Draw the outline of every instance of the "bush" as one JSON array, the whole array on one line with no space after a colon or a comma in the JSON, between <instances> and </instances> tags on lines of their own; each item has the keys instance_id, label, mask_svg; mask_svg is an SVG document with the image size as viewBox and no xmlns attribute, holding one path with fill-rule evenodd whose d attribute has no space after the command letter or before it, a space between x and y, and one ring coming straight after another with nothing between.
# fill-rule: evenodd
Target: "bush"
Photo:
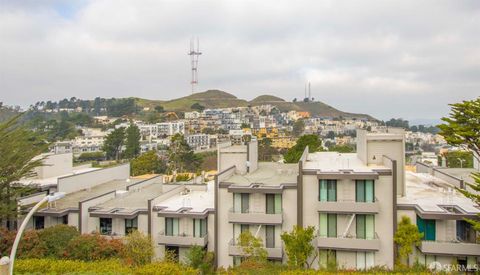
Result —
<instances>
[{"instance_id":1,"label":"bush","mask_svg":"<svg viewBox=\"0 0 480 275\"><path fill-rule=\"evenodd\" d=\"M104 160L105 158L105 156L103 152L84 152L86 153L82 153L78 158L79 161L97 161Z\"/></svg>"},{"instance_id":2,"label":"bush","mask_svg":"<svg viewBox=\"0 0 480 275\"><path fill-rule=\"evenodd\" d=\"M44 257L47 249L44 243L40 238L38 232L34 230L28 230L24 232L24 233L19 243L16 256L19 258L39 258ZM4 228L0 228L0 252L1 256L9 256L17 231L10 231Z\"/></svg>"},{"instance_id":3,"label":"bush","mask_svg":"<svg viewBox=\"0 0 480 275\"><path fill-rule=\"evenodd\" d=\"M52 274L193 274L199 274L196 270L175 263L165 262L158 262L149 264L139 267L129 267L128 265L124 265L120 260L108 260L85 262L77 260L64 260L42 259L15 260L15 273Z\"/></svg>"},{"instance_id":4,"label":"bush","mask_svg":"<svg viewBox=\"0 0 480 275\"><path fill-rule=\"evenodd\" d=\"M76 237L80 235L79 231L75 227L61 224L46 228L42 230L38 231L40 238L44 243L46 247L46 256L59 258L63 257L65 253L65 249L71 240Z\"/></svg>"},{"instance_id":5,"label":"bush","mask_svg":"<svg viewBox=\"0 0 480 275\"><path fill-rule=\"evenodd\" d=\"M121 240L117 239L112 239L102 236L98 234L87 234L83 235L80 235L72 239L69 243L65 251L65 257L69 259L87 261L93 261L106 259L111 258L120 258L122 251L123 253L124 245Z\"/></svg>"},{"instance_id":6,"label":"bush","mask_svg":"<svg viewBox=\"0 0 480 275\"><path fill-rule=\"evenodd\" d=\"M202 274L213 274L214 270L213 267L214 257L214 253L212 252L207 252L204 247L199 246L197 245L193 245L188 251L186 255L187 260L187 264L191 267L195 269L199 269Z\"/></svg>"},{"instance_id":7,"label":"bush","mask_svg":"<svg viewBox=\"0 0 480 275\"><path fill-rule=\"evenodd\" d=\"M191 179L190 174L186 173L184 174L178 174L176 177L176 182L178 182L187 181Z\"/></svg>"},{"instance_id":8,"label":"bush","mask_svg":"<svg viewBox=\"0 0 480 275\"><path fill-rule=\"evenodd\" d=\"M142 233L136 230L125 237L125 246L122 254L124 259L130 264L132 264L136 266L143 265L150 263L154 254L154 250L151 238L142 234Z\"/></svg>"}]
</instances>

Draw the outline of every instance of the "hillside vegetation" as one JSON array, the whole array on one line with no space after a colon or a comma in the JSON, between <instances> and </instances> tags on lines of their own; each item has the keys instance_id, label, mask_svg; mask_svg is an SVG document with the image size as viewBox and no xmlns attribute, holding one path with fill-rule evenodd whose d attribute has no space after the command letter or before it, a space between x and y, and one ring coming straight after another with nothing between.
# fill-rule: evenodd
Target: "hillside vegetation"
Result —
<instances>
[{"instance_id":1,"label":"hillside vegetation","mask_svg":"<svg viewBox=\"0 0 480 275\"><path fill-rule=\"evenodd\" d=\"M135 98L137 105L141 107L148 107L152 109L156 106L160 105L167 111L184 112L193 110L190 108L195 102L207 108L219 108L240 107L255 106L267 104L275 105L282 111L289 111L293 110L298 111L306 111L315 116L344 117L360 118L373 120L374 118L366 114L360 114L344 112L337 109L320 101L310 102L288 102L281 98L270 95L261 95L250 101L240 99L229 93L218 90L210 90L203 92L175 99L166 101Z\"/></svg>"}]
</instances>

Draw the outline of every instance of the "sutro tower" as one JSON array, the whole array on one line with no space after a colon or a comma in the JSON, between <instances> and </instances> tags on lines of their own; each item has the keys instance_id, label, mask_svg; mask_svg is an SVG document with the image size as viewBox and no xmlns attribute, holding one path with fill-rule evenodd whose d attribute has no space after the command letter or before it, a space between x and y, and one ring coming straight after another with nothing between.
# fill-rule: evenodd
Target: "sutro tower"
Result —
<instances>
[{"instance_id":1,"label":"sutro tower","mask_svg":"<svg viewBox=\"0 0 480 275\"><path fill-rule=\"evenodd\" d=\"M190 52L187 54L190 55L191 63L191 77L192 95L195 91L195 87L198 83L198 68L197 70L198 65L198 61L199 55L203 54L199 51L199 41L198 37L197 40L196 51L195 48L195 42L194 38L191 38L190 45Z\"/></svg>"}]
</instances>

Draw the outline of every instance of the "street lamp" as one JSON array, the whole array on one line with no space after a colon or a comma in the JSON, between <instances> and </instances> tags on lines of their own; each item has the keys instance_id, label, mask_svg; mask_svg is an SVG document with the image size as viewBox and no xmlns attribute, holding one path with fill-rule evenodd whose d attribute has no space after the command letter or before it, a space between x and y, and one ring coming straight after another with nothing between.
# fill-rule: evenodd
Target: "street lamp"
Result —
<instances>
[{"instance_id":1,"label":"street lamp","mask_svg":"<svg viewBox=\"0 0 480 275\"><path fill-rule=\"evenodd\" d=\"M52 202L60 199L64 197L66 193L62 192L56 192L56 193L46 196L33 207L29 212L23 221L16 235L13 246L12 247L10 255L10 266L9 271L10 275L13 275L13 269L16 252L20 239L27 224L30 219L33 215L43 203L48 202Z\"/></svg>"}]
</instances>

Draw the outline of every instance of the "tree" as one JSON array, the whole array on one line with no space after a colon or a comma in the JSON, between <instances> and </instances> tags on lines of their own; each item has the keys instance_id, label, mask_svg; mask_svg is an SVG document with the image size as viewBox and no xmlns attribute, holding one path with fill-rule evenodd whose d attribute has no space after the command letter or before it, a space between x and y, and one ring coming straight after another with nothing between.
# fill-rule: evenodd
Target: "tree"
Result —
<instances>
[{"instance_id":1,"label":"tree","mask_svg":"<svg viewBox=\"0 0 480 275\"><path fill-rule=\"evenodd\" d=\"M444 137L448 144L461 147L472 152L474 157L480 162L480 154L480 97L470 101L464 101L460 103L451 104L452 108L449 116L441 119L445 122L437 127L441 129L440 130L439 134ZM472 173L472 177L474 180L474 184L466 184L474 191L472 192L457 188L462 194L471 199L477 204L480 205L480 173ZM480 231L480 221L468 220L476 231Z\"/></svg>"},{"instance_id":2,"label":"tree","mask_svg":"<svg viewBox=\"0 0 480 275\"><path fill-rule=\"evenodd\" d=\"M166 161L158 156L157 152L152 150L145 153L139 156L131 161L131 176L135 176L152 173L157 174L166 173Z\"/></svg>"},{"instance_id":3,"label":"tree","mask_svg":"<svg viewBox=\"0 0 480 275\"><path fill-rule=\"evenodd\" d=\"M169 171L177 171L177 173L181 173L187 170L197 170L200 166L202 162L201 158L198 154L194 154L193 150L190 147L185 140L183 135L179 134L175 134L171 139L171 142L167 152L169 164Z\"/></svg>"},{"instance_id":4,"label":"tree","mask_svg":"<svg viewBox=\"0 0 480 275\"><path fill-rule=\"evenodd\" d=\"M93 261L112 258L120 258L121 254L124 249L124 245L121 239L111 239L101 235L97 233L93 234L83 234L73 238L68 244L65 249L64 258L85 261Z\"/></svg>"},{"instance_id":5,"label":"tree","mask_svg":"<svg viewBox=\"0 0 480 275\"><path fill-rule=\"evenodd\" d=\"M385 121L385 125L391 127L397 127L407 129L409 129L409 124L408 120L403 120L402 118L398 118L398 119L393 118L386 122Z\"/></svg>"},{"instance_id":6,"label":"tree","mask_svg":"<svg viewBox=\"0 0 480 275\"><path fill-rule=\"evenodd\" d=\"M300 119L294 122L293 129L292 134L297 137L301 135L304 132L305 128L305 124L303 120L304 119Z\"/></svg>"},{"instance_id":7,"label":"tree","mask_svg":"<svg viewBox=\"0 0 480 275\"><path fill-rule=\"evenodd\" d=\"M57 224L59 225L52 226L39 231L39 235L40 239L44 244L46 248L46 253L44 254L48 257L59 258L63 257L64 252L66 247L71 240L76 237L80 235L79 231L75 227L61 224Z\"/></svg>"},{"instance_id":8,"label":"tree","mask_svg":"<svg viewBox=\"0 0 480 275\"><path fill-rule=\"evenodd\" d=\"M250 124L248 123L242 123L240 127L241 129L250 128Z\"/></svg>"},{"instance_id":9,"label":"tree","mask_svg":"<svg viewBox=\"0 0 480 275\"><path fill-rule=\"evenodd\" d=\"M337 152L340 153L351 153L355 152L355 148L351 145L335 145L330 147L329 146L329 151Z\"/></svg>"},{"instance_id":10,"label":"tree","mask_svg":"<svg viewBox=\"0 0 480 275\"><path fill-rule=\"evenodd\" d=\"M125 158L130 159L131 159L138 156L140 152L141 148L140 147L140 139L141 137L139 128L134 124L130 122L130 126L126 129L125 135L126 133L126 140L125 144L126 146L124 154Z\"/></svg>"},{"instance_id":11,"label":"tree","mask_svg":"<svg viewBox=\"0 0 480 275\"><path fill-rule=\"evenodd\" d=\"M125 133L125 129L122 127L116 129L106 136L103 147L103 151L105 151L107 159L113 159L118 160L124 143Z\"/></svg>"},{"instance_id":12,"label":"tree","mask_svg":"<svg viewBox=\"0 0 480 275\"><path fill-rule=\"evenodd\" d=\"M446 152L440 157L439 155L439 163L441 163L443 157L447 158L446 159L446 161L447 167L452 168L472 168L473 166L473 155L471 152L467 151L449 151L451 152Z\"/></svg>"},{"instance_id":13,"label":"tree","mask_svg":"<svg viewBox=\"0 0 480 275\"><path fill-rule=\"evenodd\" d=\"M278 155L279 154L277 150L275 148L271 147L271 142L272 142L270 138L264 138L259 141L258 150L258 157L260 161L272 161L274 155Z\"/></svg>"},{"instance_id":14,"label":"tree","mask_svg":"<svg viewBox=\"0 0 480 275\"><path fill-rule=\"evenodd\" d=\"M205 108L204 106L197 102L191 105L191 107L192 110L197 110L198 112L202 112Z\"/></svg>"},{"instance_id":15,"label":"tree","mask_svg":"<svg viewBox=\"0 0 480 275\"><path fill-rule=\"evenodd\" d=\"M156 107L154 108L157 113L163 113L165 111L163 106L159 105L156 105L158 106L154 106Z\"/></svg>"},{"instance_id":16,"label":"tree","mask_svg":"<svg viewBox=\"0 0 480 275\"><path fill-rule=\"evenodd\" d=\"M192 268L200 270L201 274L213 274L214 269L213 268L214 255L213 252L207 252L204 247L197 245L192 245L186 254L187 264Z\"/></svg>"},{"instance_id":17,"label":"tree","mask_svg":"<svg viewBox=\"0 0 480 275\"><path fill-rule=\"evenodd\" d=\"M268 254L266 250L263 246L262 240L252 235L252 233L248 230L241 233L237 239L237 243L240 247L242 251L242 256L244 259L259 262L265 262L267 258Z\"/></svg>"},{"instance_id":18,"label":"tree","mask_svg":"<svg viewBox=\"0 0 480 275\"><path fill-rule=\"evenodd\" d=\"M416 225L412 224L410 218L406 216L402 216L400 223L398 225L396 233L395 231L394 239L395 243L399 246L398 251L399 261L405 261L409 264L408 256L412 253L414 245L419 246L424 233L420 233Z\"/></svg>"},{"instance_id":19,"label":"tree","mask_svg":"<svg viewBox=\"0 0 480 275\"><path fill-rule=\"evenodd\" d=\"M321 141L317 135L305 135L301 137L300 137L297 142L295 146L291 147L284 155L284 159L286 163L296 163L299 161L302 154L306 147L307 146L309 147L309 151L310 153L322 150L321 143Z\"/></svg>"},{"instance_id":20,"label":"tree","mask_svg":"<svg viewBox=\"0 0 480 275\"><path fill-rule=\"evenodd\" d=\"M19 115L18 115L1 124L0 125L0 212L0 224L6 223L11 230L18 215L17 199L30 189L14 184L22 178L30 177L35 175L34 169L43 165L44 158L36 156L47 150L48 146L43 140L43 138L35 133L26 129L22 126L18 125Z\"/></svg>"},{"instance_id":21,"label":"tree","mask_svg":"<svg viewBox=\"0 0 480 275\"><path fill-rule=\"evenodd\" d=\"M124 240L125 242L124 248L122 252L124 258L127 262L136 266L144 265L150 263L154 255L154 249L151 238L147 236L136 230L126 236Z\"/></svg>"},{"instance_id":22,"label":"tree","mask_svg":"<svg viewBox=\"0 0 480 275\"><path fill-rule=\"evenodd\" d=\"M304 268L305 266L309 267L315 258L315 256L309 264L308 259L314 254L315 250L312 242L315 237L315 228L311 226L304 228L295 225L291 232L284 232L280 235L285 245L285 251L287 255L287 263L290 267L295 268Z\"/></svg>"}]
</instances>

